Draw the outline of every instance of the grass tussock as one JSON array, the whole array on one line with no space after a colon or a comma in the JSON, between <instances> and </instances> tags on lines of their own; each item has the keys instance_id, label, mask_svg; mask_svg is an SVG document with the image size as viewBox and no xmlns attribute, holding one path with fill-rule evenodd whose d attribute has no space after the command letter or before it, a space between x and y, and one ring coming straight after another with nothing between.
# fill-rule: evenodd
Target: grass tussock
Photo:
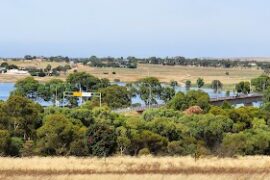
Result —
<instances>
[{"instance_id":1,"label":"grass tussock","mask_svg":"<svg viewBox=\"0 0 270 180\"><path fill-rule=\"evenodd\" d=\"M140 179L144 178L151 179L202 179L251 179L266 179L270 178L270 157L258 156L253 157L225 158L221 159L212 157L200 159L196 161L191 157L142 157L138 158L134 157L121 157L99 158L88 158L66 157L43 157L21 158L0 158L0 179L33 179L37 178L48 179L90 179L108 179L112 180L117 179Z\"/></svg>"}]
</instances>

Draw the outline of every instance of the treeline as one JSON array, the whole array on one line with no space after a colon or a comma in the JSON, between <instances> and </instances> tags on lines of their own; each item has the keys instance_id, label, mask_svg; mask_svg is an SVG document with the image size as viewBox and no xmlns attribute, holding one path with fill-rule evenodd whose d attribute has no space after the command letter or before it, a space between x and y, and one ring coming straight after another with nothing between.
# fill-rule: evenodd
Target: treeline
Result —
<instances>
[{"instance_id":1,"label":"treeline","mask_svg":"<svg viewBox=\"0 0 270 180\"><path fill-rule=\"evenodd\" d=\"M137 63L148 64L157 64L173 66L176 65L188 66L205 67L218 67L229 68L238 67L247 68L256 67L264 70L265 71L269 72L270 66L270 62L266 62L253 60L229 59L205 58L188 58L180 56L172 57L160 58L162 57L157 57L141 58L130 56L126 58L122 57L102 57L92 56L88 58L73 58L61 56L44 57L44 56L39 57L35 56L27 55L23 58L27 60L41 59L49 61L62 62L71 62L81 63L95 67L108 67L131 68L137 68ZM21 60L16 58L13 60Z\"/></svg>"},{"instance_id":2,"label":"treeline","mask_svg":"<svg viewBox=\"0 0 270 180\"><path fill-rule=\"evenodd\" d=\"M45 68L31 67L27 67L23 69L26 70L32 75L30 76L37 76L41 77L50 76L59 76L61 72L62 73L66 74L68 70L70 70L73 68L68 64L62 65L56 66L58 67L52 67L49 63Z\"/></svg>"},{"instance_id":3,"label":"treeline","mask_svg":"<svg viewBox=\"0 0 270 180\"><path fill-rule=\"evenodd\" d=\"M77 72L69 75L65 81L58 79L53 79L45 83L41 83L36 80L32 77L28 77L24 79L17 81L15 85L15 90L11 94L23 96L35 101L42 100L52 103L59 106L59 104L70 107L75 107L79 105L79 98L68 95L78 91L89 92L95 92L102 93L102 103L108 105L113 108L124 107L130 106L131 102L131 96L128 91L126 87L122 87L115 85L111 85L108 79L100 79L89 74L82 72L83 73ZM94 103L99 103L99 99L95 96L82 99L85 101L90 100Z\"/></svg>"},{"instance_id":4,"label":"treeline","mask_svg":"<svg viewBox=\"0 0 270 180\"><path fill-rule=\"evenodd\" d=\"M125 59L122 56L121 58L107 57L99 58L95 56L93 56L88 59L81 59L77 60L80 62L82 61L86 66L86 64L91 66L94 67L107 67L124 68L137 68L137 65L138 59L137 59L133 57L129 57Z\"/></svg>"},{"instance_id":5,"label":"treeline","mask_svg":"<svg viewBox=\"0 0 270 180\"><path fill-rule=\"evenodd\" d=\"M175 89L178 82L172 81L170 86L163 87L160 82L157 78L151 77L145 78L133 83L129 83L124 86L119 86L115 84L110 83L108 79L104 78L100 79L87 73L83 72L76 72L68 75L66 81L58 79L53 79L45 83L41 83L36 80L32 77L28 77L24 79L17 81L15 85L16 89L12 93L12 94L24 96L30 99L35 100L43 100L55 104L59 103L65 106L74 107L79 106L79 98L77 97L65 96L70 93L79 91L90 92L101 94L102 98L101 103L113 109L122 108L131 106L131 98L134 96L139 95L142 100L147 104L157 104L157 100L162 100L166 102L172 99L175 94ZM98 104L100 100L98 96L93 95L92 97L82 98L83 101L91 100L94 104Z\"/></svg>"},{"instance_id":6,"label":"treeline","mask_svg":"<svg viewBox=\"0 0 270 180\"><path fill-rule=\"evenodd\" d=\"M222 67L226 68L239 67L251 67L255 65L259 67L262 67L266 65L270 65L270 63L266 62L248 61L239 60L235 59L236 60L226 59L216 59L208 58L210 59L204 58L187 58L179 56L180 57L170 57L164 58L152 57L144 59L141 63L156 64L169 65L171 66L176 65L189 66L208 67Z\"/></svg>"},{"instance_id":7,"label":"treeline","mask_svg":"<svg viewBox=\"0 0 270 180\"><path fill-rule=\"evenodd\" d=\"M205 92L192 90L185 94L179 92L170 100L164 108L148 110L141 115L133 116L117 114L113 112L105 105L100 107L91 101L85 102L82 106L74 108L49 107L45 108L27 98L17 95L11 95L6 102L0 102L0 154L3 156L31 156L35 155L48 156L66 156L70 155L79 156L99 156L101 157L115 155L132 155L132 156L149 154L162 156L165 155L191 155L197 157L204 155L231 156L238 155L270 155L270 107L266 98L265 103L261 108L248 107L235 108L225 102L222 107L217 107L209 105L209 97Z\"/></svg>"},{"instance_id":8,"label":"treeline","mask_svg":"<svg viewBox=\"0 0 270 180\"><path fill-rule=\"evenodd\" d=\"M128 83L124 86L120 86L116 84L109 82L109 80L105 78L100 79L85 72L76 72L68 75L65 81L58 79L53 79L44 83L39 82L32 77L28 77L24 79L17 81L15 85L16 89L12 93L12 94L24 96L30 99L37 101L42 100L60 106L77 107L80 101L78 97L72 97L67 95L73 92L83 91L85 92L93 92L93 97L85 97L81 99L84 101L90 101L94 104L100 104L108 106L110 108L115 109L124 108L132 106L139 106L142 104L132 104L131 99L138 95L145 105L150 105L157 104L160 100L165 103L167 103L175 97L177 90L178 82L172 80L168 85L162 85L158 79L154 77L150 77L144 78L132 83ZM256 92L263 92L267 90L270 85L270 79L268 75L263 75L252 80L252 84L247 81L242 81L235 85L235 92L242 94L249 94L253 88ZM222 82L218 80L213 80L210 87L216 92L220 91L223 86ZM205 84L203 78L198 78L194 85L196 85L198 89L203 88ZM185 87L187 91L191 88L192 82L188 80L185 83ZM230 91L226 91L226 96L230 96ZM98 94L101 94L101 100L100 98Z\"/></svg>"},{"instance_id":9,"label":"treeline","mask_svg":"<svg viewBox=\"0 0 270 180\"><path fill-rule=\"evenodd\" d=\"M100 57L92 56L89 58L71 58L58 56L58 57L54 57L46 58L52 61L55 58L57 60L61 59L66 61L69 60L86 64L96 67L118 67L133 68L137 68L137 63L148 64L157 64L173 66L176 65L188 66L205 67L218 67L229 68L238 67L247 68L256 67L268 72L270 68L270 62L266 62L253 60L228 59L202 58L188 58L180 56L172 57L160 58L162 57L157 57L141 58L130 56L126 58L120 57L121 58L109 57Z\"/></svg>"},{"instance_id":10,"label":"treeline","mask_svg":"<svg viewBox=\"0 0 270 180\"><path fill-rule=\"evenodd\" d=\"M37 56L25 55L24 58L26 60L30 60L41 59L53 62L69 62L71 61L69 57L65 56L67 57L59 56L53 56L49 57L41 56Z\"/></svg>"}]
</instances>

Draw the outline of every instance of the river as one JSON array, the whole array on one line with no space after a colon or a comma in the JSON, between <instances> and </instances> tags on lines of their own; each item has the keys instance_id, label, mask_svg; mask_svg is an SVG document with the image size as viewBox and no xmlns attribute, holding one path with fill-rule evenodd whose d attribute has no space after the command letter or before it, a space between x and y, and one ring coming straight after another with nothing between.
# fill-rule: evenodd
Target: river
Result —
<instances>
[{"instance_id":1,"label":"river","mask_svg":"<svg viewBox=\"0 0 270 180\"><path fill-rule=\"evenodd\" d=\"M15 87L14 88L14 83L0 83L0 100L7 100L9 96L11 91L13 91ZM211 98L222 97L226 96L226 92L225 91L221 91L217 93L212 89L208 88L202 88L200 89L207 93ZM136 104L138 103L144 105L144 103L139 96L138 94L137 96L133 97L132 100L132 104ZM187 91L185 87L178 86L177 85L176 90L178 92L180 91L185 93ZM39 100L38 102L43 105L45 106L50 105L50 103ZM125 86L125 83L121 82L117 82L119 83L113 83L121 86ZM253 105L258 107L261 103L253 103L255 104ZM160 100L158 100L158 103L162 103L162 101ZM234 93L232 91L230 95L234 95ZM196 90L199 88L190 88ZM242 104L238 105L241 106L241 105Z\"/></svg>"}]
</instances>

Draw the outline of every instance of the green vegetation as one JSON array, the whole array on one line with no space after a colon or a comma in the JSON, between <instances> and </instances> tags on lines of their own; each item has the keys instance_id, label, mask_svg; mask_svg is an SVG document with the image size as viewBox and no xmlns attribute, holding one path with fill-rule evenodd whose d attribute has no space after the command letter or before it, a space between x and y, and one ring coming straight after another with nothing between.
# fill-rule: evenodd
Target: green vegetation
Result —
<instances>
[{"instance_id":1,"label":"green vegetation","mask_svg":"<svg viewBox=\"0 0 270 180\"><path fill-rule=\"evenodd\" d=\"M192 155L196 157L203 155L229 156L242 155L270 155L270 88L266 87L264 94L264 104L261 108L249 107L235 108L226 102L220 107L210 106L208 94L200 90L190 90L185 94L181 92L175 93L176 82L172 82L169 86L162 86L158 79L151 77L144 78L133 84L128 84L123 87L110 84L107 79L99 79L87 73L77 72L69 75L66 81L52 80L44 84L39 83L31 77L16 82L16 89L6 102L0 102L0 155L5 156L30 156L34 155L47 156L53 155L62 156L72 155L77 156L109 156L117 154L124 155L143 155L147 154L160 155ZM126 115L114 113L111 109L131 107L131 97L137 92L146 103L155 104L158 98L162 98L167 105L159 109L149 109L141 115ZM63 91L95 91L101 93L103 98L101 108L96 97L85 99L85 103L78 107L76 103L77 99L73 97L63 98ZM42 107L32 100L39 98L54 102L63 99L73 105L72 108L66 107ZM241 81L236 87L238 92L245 93L250 93L250 83ZM223 84L219 81L212 81L213 88L221 88ZM254 86L259 90L261 86L258 80L253 80Z\"/></svg>"},{"instance_id":2,"label":"green vegetation","mask_svg":"<svg viewBox=\"0 0 270 180\"><path fill-rule=\"evenodd\" d=\"M185 85L186 89L190 89L190 88L192 84L193 83L189 80L188 79L185 83Z\"/></svg>"},{"instance_id":3,"label":"green vegetation","mask_svg":"<svg viewBox=\"0 0 270 180\"><path fill-rule=\"evenodd\" d=\"M262 75L257 78L252 79L251 82L252 86L254 86L256 91L261 92L265 90L269 87L270 87L270 78L269 76L264 74L265 75Z\"/></svg>"},{"instance_id":4,"label":"green vegetation","mask_svg":"<svg viewBox=\"0 0 270 180\"><path fill-rule=\"evenodd\" d=\"M148 77L143 79L142 79L136 83L137 89L138 89L138 93L143 101L146 103L144 104L157 104L157 100L160 96L162 91L162 87L161 84L157 78L153 77Z\"/></svg>"},{"instance_id":5,"label":"green vegetation","mask_svg":"<svg viewBox=\"0 0 270 180\"><path fill-rule=\"evenodd\" d=\"M204 80L202 78L198 78L196 84L197 82L197 87L199 88L203 87L205 83L204 84Z\"/></svg>"},{"instance_id":6,"label":"green vegetation","mask_svg":"<svg viewBox=\"0 0 270 180\"><path fill-rule=\"evenodd\" d=\"M19 67L13 64L9 64L6 62L2 62L4 63L1 63L0 67L3 68L7 69L5 70L10 69L18 69Z\"/></svg>"},{"instance_id":7,"label":"green vegetation","mask_svg":"<svg viewBox=\"0 0 270 180\"><path fill-rule=\"evenodd\" d=\"M251 86L250 82L246 81L241 81L240 83L236 84L235 88L238 93L249 94L251 90Z\"/></svg>"},{"instance_id":8,"label":"green vegetation","mask_svg":"<svg viewBox=\"0 0 270 180\"><path fill-rule=\"evenodd\" d=\"M221 88L222 90L223 84L220 82L222 81L217 80L213 80L211 84L211 88L214 89L215 92L218 92Z\"/></svg>"},{"instance_id":9,"label":"green vegetation","mask_svg":"<svg viewBox=\"0 0 270 180\"><path fill-rule=\"evenodd\" d=\"M55 155L64 156L68 155L83 156L108 156L116 154L137 155L147 154L160 155L193 155L197 154L225 156L262 154L269 155L270 143L269 128L270 116L269 111L262 108L246 107L236 108L226 105L220 107L210 106L207 101L209 97L204 93L200 91L190 91L187 95L179 93L168 103L168 106L160 109L152 109L145 112L140 116L126 116L113 113L109 108L103 107L92 107L88 104L75 108L65 108L51 107L43 108L29 99L17 95L13 95L5 102L0 102L0 151L1 155L13 156L50 155ZM204 111L200 114L186 114L181 111L198 104Z\"/></svg>"},{"instance_id":10,"label":"green vegetation","mask_svg":"<svg viewBox=\"0 0 270 180\"><path fill-rule=\"evenodd\" d=\"M106 67L123 68L130 68L132 69L137 68L137 62L139 60L134 57L127 57L126 59L122 58L124 57L118 58L109 57L99 58L95 56L92 56L92 57L85 59L81 60L84 64L88 64L93 67Z\"/></svg>"}]
</instances>

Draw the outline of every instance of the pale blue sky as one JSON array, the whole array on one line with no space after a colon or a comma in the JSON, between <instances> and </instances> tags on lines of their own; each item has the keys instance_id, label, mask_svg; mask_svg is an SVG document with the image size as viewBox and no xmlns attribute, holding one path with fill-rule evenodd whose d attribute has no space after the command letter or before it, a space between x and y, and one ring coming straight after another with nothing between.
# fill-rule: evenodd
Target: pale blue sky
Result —
<instances>
[{"instance_id":1,"label":"pale blue sky","mask_svg":"<svg viewBox=\"0 0 270 180\"><path fill-rule=\"evenodd\" d=\"M88 57L92 55L103 56L138 56L142 57L155 56L175 56L179 55L191 57L211 57L270 56L270 0L264 0L0 0L0 57L22 56L26 54L37 55L64 55L74 57Z\"/></svg>"}]
</instances>

